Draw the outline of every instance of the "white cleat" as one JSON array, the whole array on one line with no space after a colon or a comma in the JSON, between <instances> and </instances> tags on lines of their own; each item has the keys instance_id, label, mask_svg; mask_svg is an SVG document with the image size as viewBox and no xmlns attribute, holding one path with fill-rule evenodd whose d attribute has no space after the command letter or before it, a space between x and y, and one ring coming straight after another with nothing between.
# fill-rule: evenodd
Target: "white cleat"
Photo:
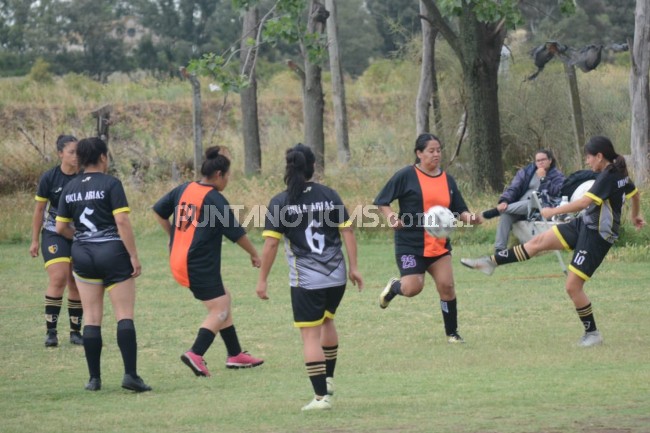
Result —
<instances>
[{"instance_id":1,"label":"white cleat","mask_svg":"<svg viewBox=\"0 0 650 433\"><path fill-rule=\"evenodd\" d=\"M302 407L302 411L317 410L328 410L332 409L332 407L329 396L327 395L318 400L315 396L311 402L306 405Z\"/></svg>"},{"instance_id":2,"label":"white cleat","mask_svg":"<svg viewBox=\"0 0 650 433\"><path fill-rule=\"evenodd\" d=\"M597 331L587 332L579 339L578 345L582 347L591 347L603 344L603 340L602 336L600 332L596 330Z\"/></svg>"},{"instance_id":3,"label":"white cleat","mask_svg":"<svg viewBox=\"0 0 650 433\"><path fill-rule=\"evenodd\" d=\"M489 256L486 256L474 259L461 258L461 264L472 269L478 270L482 272L487 275L492 275L496 267L496 265Z\"/></svg>"}]
</instances>

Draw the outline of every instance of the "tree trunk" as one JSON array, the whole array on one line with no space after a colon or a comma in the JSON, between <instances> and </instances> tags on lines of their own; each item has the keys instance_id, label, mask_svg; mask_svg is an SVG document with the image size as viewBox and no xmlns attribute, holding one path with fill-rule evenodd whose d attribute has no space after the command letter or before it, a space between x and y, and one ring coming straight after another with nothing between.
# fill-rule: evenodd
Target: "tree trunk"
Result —
<instances>
[{"instance_id":1,"label":"tree trunk","mask_svg":"<svg viewBox=\"0 0 650 433\"><path fill-rule=\"evenodd\" d=\"M305 144L311 147L315 154L316 158L316 170L320 173L324 172L324 97L321 78L322 72L320 66L310 61L306 46L302 47L305 68L304 72L305 76L303 83L303 96L304 136ZM323 34L325 26L324 22L318 21L320 15L316 11L323 6L315 0L310 0L309 5L309 16L307 26L307 34L319 33Z\"/></svg>"},{"instance_id":2,"label":"tree trunk","mask_svg":"<svg viewBox=\"0 0 650 433\"><path fill-rule=\"evenodd\" d=\"M564 66L569 86L570 94L570 98L574 128L576 155L576 168L581 166L583 152L582 149L585 143L586 143L585 138L584 123L576 74L575 70L575 66L565 64Z\"/></svg>"},{"instance_id":3,"label":"tree trunk","mask_svg":"<svg viewBox=\"0 0 650 433\"><path fill-rule=\"evenodd\" d=\"M422 44L421 71L418 92L416 99L416 136L426 132L431 132L429 112L433 91L433 79L435 76L435 38L437 33L432 26L429 18L429 14L423 2L420 2L420 8L422 32Z\"/></svg>"},{"instance_id":4,"label":"tree trunk","mask_svg":"<svg viewBox=\"0 0 650 433\"><path fill-rule=\"evenodd\" d=\"M202 113L201 92L200 83L195 74L189 74L188 78L192 86L193 94L193 111L192 111L194 139L194 158L193 165L195 176L196 178L200 175L203 158L202 131Z\"/></svg>"},{"instance_id":5,"label":"tree trunk","mask_svg":"<svg viewBox=\"0 0 650 433\"><path fill-rule=\"evenodd\" d=\"M464 54L461 59L465 87L467 92L469 139L472 148L473 176L473 183L478 187L501 191L503 187L503 169L498 98L498 71L501 49L506 34L502 26L478 22L470 4L463 2L463 12L459 19L459 35L458 42Z\"/></svg>"},{"instance_id":6,"label":"tree trunk","mask_svg":"<svg viewBox=\"0 0 650 433\"><path fill-rule=\"evenodd\" d=\"M631 52L632 64L630 78L630 94L632 114L631 131L631 146L633 179L637 186L643 186L648 180L648 152L649 106L650 102L648 74L650 67L650 8L646 0L636 0L634 43Z\"/></svg>"},{"instance_id":7,"label":"tree trunk","mask_svg":"<svg viewBox=\"0 0 650 433\"><path fill-rule=\"evenodd\" d=\"M328 44L332 88L333 106L334 112L338 159L339 163L348 163L350 156L346 102L344 82L339 52L338 32L336 0L326 0L325 5L330 14L327 22Z\"/></svg>"},{"instance_id":8,"label":"tree trunk","mask_svg":"<svg viewBox=\"0 0 650 433\"><path fill-rule=\"evenodd\" d=\"M259 129L256 73L255 69L257 54L257 50L256 46L251 46L247 41L257 35L259 20L257 7L251 7L245 12L243 23L243 32L240 58L242 66L242 74L248 77L249 86L240 90L240 94L244 148L245 159L244 164L244 171L246 175L252 175L261 173L261 149Z\"/></svg>"}]
</instances>

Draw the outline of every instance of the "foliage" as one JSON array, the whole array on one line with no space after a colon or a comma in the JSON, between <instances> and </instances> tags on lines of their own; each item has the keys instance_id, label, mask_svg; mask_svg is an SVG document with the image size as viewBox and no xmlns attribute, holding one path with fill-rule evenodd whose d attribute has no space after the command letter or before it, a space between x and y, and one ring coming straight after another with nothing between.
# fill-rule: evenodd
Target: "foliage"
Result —
<instances>
[{"instance_id":1,"label":"foliage","mask_svg":"<svg viewBox=\"0 0 650 433\"><path fill-rule=\"evenodd\" d=\"M35 62L30 71L29 75L29 79L37 82L46 83L52 83L52 75L50 71L50 64L43 59L39 57Z\"/></svg>"}]
</instances>

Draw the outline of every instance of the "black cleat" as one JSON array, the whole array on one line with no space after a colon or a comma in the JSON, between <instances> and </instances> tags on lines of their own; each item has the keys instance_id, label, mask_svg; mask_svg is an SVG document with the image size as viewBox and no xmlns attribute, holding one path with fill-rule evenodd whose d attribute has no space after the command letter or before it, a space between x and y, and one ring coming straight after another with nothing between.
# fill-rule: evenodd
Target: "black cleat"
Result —
<instances>
[{"instance_id":1,"label":"black cleat","mask_svg":"<svg viewBox=\"0 0 650 433\"><path fill-rule=\"evenodd\" d=\"M97 391L101 390L101 378L97 377L91 377L88 382L85 386L85 389L89 391Z\"/></svg>"},{"instance_id":2,"label":"black cleat","mask_svg":"<svg viewBox=\"0 0 650 433\"><path fill-rule=\"evenodd\" d=\"M74 345L83 345L83 338L80 332L78 331L71 331L70 334L70 343Z\"/></svg>"},{"instance_id":3,"label":"black cleat","mask_svg":"<svg viewBox=\"0 0 650 433\"><path fill-rule=\"evenodd\" d=\"M123 378L122 384L122 388L133 391L138 393L141 392L151 391L152 389L151 387L144 383L143 379L137 375L133 376L129 374L125 374Z\"/></svg>"},{"instance_id":4,"label":"black cleat","mask_svg":"<svg viewBox=\"0 0 650 433\"><path fill-rule=\"evenodd\" d=\"M54 347L58 346L58 341L57 330L55 329L48 329L46 334L46 338L44 343L46 347Z\"/></svg>"}]
</instances>

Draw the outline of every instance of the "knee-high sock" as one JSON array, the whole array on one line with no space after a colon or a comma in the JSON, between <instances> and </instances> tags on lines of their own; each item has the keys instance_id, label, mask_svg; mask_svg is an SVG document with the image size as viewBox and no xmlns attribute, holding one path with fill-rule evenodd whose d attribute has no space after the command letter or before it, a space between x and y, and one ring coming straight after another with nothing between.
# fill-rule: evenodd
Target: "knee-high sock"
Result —
<instances>
[{"instance_id":1,"label":"knee-high sock","mask_svg":"<svg viewBox=\"0 0 650 433\"><path fill-rule=\"evenodd\" d=\"M87 325L83 329L83 337L84 349L88 367L90 377L100 378L101 374L100 361L103 342L102 343L101 326Z\"/></svg>"},{"instance_id":2,"label":"knee-high sock","mask_svg":"<svg viewBox=\"0 0 650 433\"><path fill-rule=\"evenodd\" d=\"M117 324L117 342L121 352L124 365L125 373L133 376L137 376L137 348L136 331L134 325L133 320L129 319L122 319Z\"/></svg>"}]
</instances>

